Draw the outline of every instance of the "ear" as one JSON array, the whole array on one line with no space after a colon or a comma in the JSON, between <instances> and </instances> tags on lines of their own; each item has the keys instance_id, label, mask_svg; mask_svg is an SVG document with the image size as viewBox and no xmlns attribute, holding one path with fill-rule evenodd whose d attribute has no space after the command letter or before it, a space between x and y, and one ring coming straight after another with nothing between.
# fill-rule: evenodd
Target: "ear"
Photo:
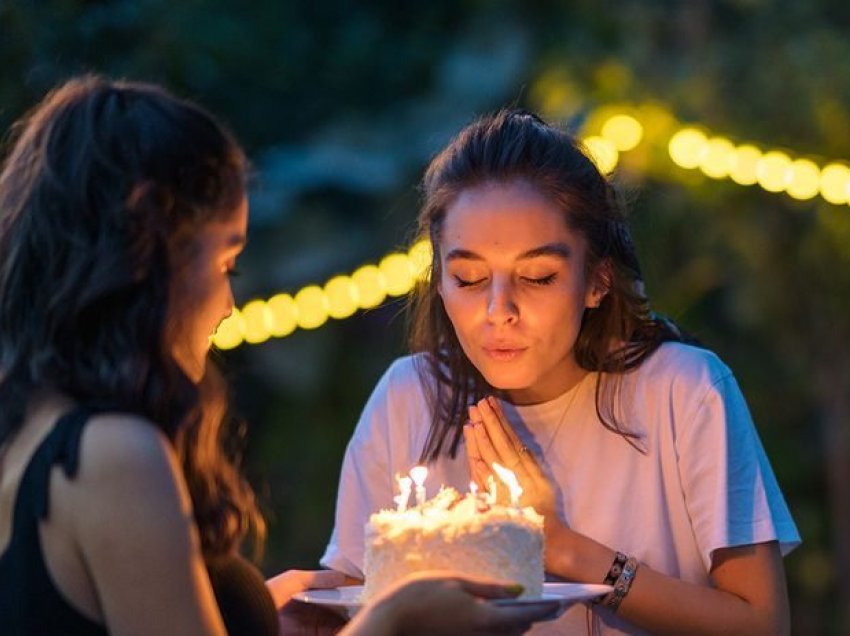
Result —
<instances>
[{"instance_id":1,"label":"ear","mask_svg":"<svg viewBox=\"0 0 850 636\"><path fill-rule=\"evenodd\" d=\"M607 258L595 266L589 278L589 284L586 291L585 308L598 308L602 301L609 291L612 284L613 276L611 263Z\"/></svg>"}]
</instances>

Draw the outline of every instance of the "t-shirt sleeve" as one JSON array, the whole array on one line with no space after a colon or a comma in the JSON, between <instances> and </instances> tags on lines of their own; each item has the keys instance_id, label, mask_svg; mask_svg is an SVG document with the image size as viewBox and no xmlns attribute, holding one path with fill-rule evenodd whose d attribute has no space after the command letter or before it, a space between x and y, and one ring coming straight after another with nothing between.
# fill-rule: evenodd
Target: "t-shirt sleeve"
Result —
<instances>
[{"instance_id":1,"label":"t-shirt sleeve","mask_svg":"<svg viewBox=\"0 0 850 636\"><path fill-rule=\"evenodd\" d=\"M765 453L742 394L732 374L727 370L710 382L684 423L684 430L678 442L680 475L686 504L706 571L710 571L713 552L720 548L746 545L778 540L783 556L800 544L800 537Z\"/></svg>"},{"instance_id":2,"label":"t-shirt sleeve","mask_svg":"<svg viewBox=\"0 0 850 636\"><path fill-rule=\"evenodd\" d=\"M346 450L341 471L336 508L334 529L326 550L320 561L322 566L337 570L356 578L363 578L362 567L364 551L364 526L373 512L392 505L392 485L389 480L390 450L389 432L391 367L380 380L366 404Z\"/></svg>"}]
</instances>

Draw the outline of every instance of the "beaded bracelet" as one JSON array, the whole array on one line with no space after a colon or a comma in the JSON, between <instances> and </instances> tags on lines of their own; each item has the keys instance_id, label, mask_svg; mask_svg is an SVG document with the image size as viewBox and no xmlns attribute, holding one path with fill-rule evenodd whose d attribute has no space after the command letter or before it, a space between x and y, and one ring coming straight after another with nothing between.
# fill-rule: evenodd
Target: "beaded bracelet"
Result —
<instances>
[{"instance_id":1,"label":"beaded bracelet","mask_svg":"<svg viewBox=\"0 0 850 636\"><path fill-rule=\"evenodd\" d=\"M639 564L636 558L630 556L626 561L622 568L622 572L614 584L614 590L608 594L602 599L602 603L614 612L616 612L624 598L628 593L635 577Z\"/></svg>"},{"instance_id":2,"label":"beaded bracelet","mask_svg":"<svg viewBox=\"0 0 850 636\"><path fill-rule=\"evenodd\" d=\"M623 566L624 566L628 558L626 555L620 552L616 552L614 560L603 582L606 585L613 585L621 575Z\"/></svg>"}]
</instances>

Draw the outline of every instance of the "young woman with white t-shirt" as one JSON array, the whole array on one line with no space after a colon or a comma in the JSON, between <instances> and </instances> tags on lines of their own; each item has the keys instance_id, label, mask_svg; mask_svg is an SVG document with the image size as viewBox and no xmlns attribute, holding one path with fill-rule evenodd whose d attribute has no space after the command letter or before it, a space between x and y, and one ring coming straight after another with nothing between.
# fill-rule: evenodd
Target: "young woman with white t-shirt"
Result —
<instances>
[{"instance_id":1,"label":"young woman with white t-shirt","mask_svg":"<svg viewBox=\"0 0 850 636\"><path fill-rule=\"evenodd\" d=\"M526 112L503 111L467 126L432 162L424 178L420 231L433 247L432 271L415 296L411 340L413 355L395 361L376 387L348 446L342 470L335 530L321 563L354 577L362 577L364 525L372 511L393 506L394 475L427 461L431 489L443 484L465 490L471 478L483 486L495 460L513 469L525 490L522 501L545 516L545 567L550 576L572 581L613 584L615 591L592 604L573 606L557 622L535 626L534 633L572 633L590 628L606 633L788 633L790 619L782 559L800 540L733 375L713 353L689 343L675 325L651 313L624 214L613 189L572 137Z\"/></svg>"}]
</instances>

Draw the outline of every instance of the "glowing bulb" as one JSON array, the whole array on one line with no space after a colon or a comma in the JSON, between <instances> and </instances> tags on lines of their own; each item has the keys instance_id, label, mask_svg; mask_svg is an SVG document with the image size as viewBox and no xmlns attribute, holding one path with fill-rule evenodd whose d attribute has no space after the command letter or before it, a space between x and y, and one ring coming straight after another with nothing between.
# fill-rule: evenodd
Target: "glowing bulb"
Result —
<instances>
[{"instance_id":1,"label":"glowing bulb","mask_svg":"<svg viewBox=\"0 0 850 636\"><path fill-rule=\"evenodd\" d=\"M601 130L601 135L613 143L616 149L621 152L631 150L639 144L643 136L643 128L639 121L630 115L620 114L612 117L606 121Z\"/></svg>"},{"instance_id":2,"label":"glowing bulb","mask_svg":"<svg viewBox=\"0 0 850 636\"><path fill-rule=\"evenodd\" d=\"M351 316L357 309L357 287L349 276L336 276L327 282L324 287L324 291L328 302L328 315L335 319L342 319Z\"/></svg>"},{"instance_id":3,"label":"glowing bulb","mask_svg":"<svg viewBox=\"0 0 850 636\"><path fill-rule=\"evenodd\" d=\"M264 300L254 300L249 302L243 307L241 311L244 322L244 329L245 341L252 344L256 344L264 342L270 337L273 326L273 317Z\"/></svg>"},{"instance_id":4,"label":"glowing bulb","mask_svg":"<svg viewBox=\"0 0 850 636\"><path fill-rule=\"evenodd\" d=\"M823 168L821 173L820 190L822 196L829 202L835 204L841 204L848 201L848 186L850 186L850 170L845 165L837 163L831 163Z\"/></svg>"},{"instance_id":5,"label":"glowing bulb","mask_svg":"<svg viewBox=\"0 0 850 636\"><path fill-rule=\"evenodd\" d=\"M315 285L311 285L300 290L295 296L294 300L297 307L297 325L303 329L314 329L320 326L326 322L328 317L327 304L327 299L322 288Z\"/></svg>"},{"instance_id":6,"label":"glowing bulb","mask_svg":"<svg viewBox=\"0 0 850 636\"><path fill-rule=\"evenodd\" d=\"M583 143L593 161L601 173L606 174L610 174L615 168L619 159L619 154L614 144L609 140L603 137L597 136L591 136L584 139Z\"/></svg>"},{"instance_id":7,"label":"glowing bulb","mask_svg":"<svg viewBox=\"0 0 850 636\"><path fill-rule=\"evenodd\" d=\"M380 270L375 265L365 265L354 272L351 277L357 289L358 302L360 307L366 309L375 307L381 304L386 296L386 292L382 275Z\"/></svg>"},{"instance_id":8,"label":"glowing bulb","mask_svg":"<svg viewBox=\"0 0 850 636\"><path fill-rule=\"evenodd\" d=\"M705 148L700 160L700 167L704 174L712 178L719 179L724 178L729 175L730 161L735 149L734 145L728 140L722 137L713 137L706 142Z\"/></svg>"},{"instance_id":9,"label":"glowing bulb","mask_svg":"<svg viewBox=\"0 0 850 636\"><path fill-rule=\"evenodd\" d=\"M757 165L762 156L762 152L755 146L748 144L744 144L737 147L729 158L729 175L732 180L741 185L752 185L758 182L757 173Z\"/></svg>"},{"instance_id":10,"label":"glowing bulb","mask_svg":"<svg viewBox=\"0 0 850 636\"><path fill-rule=\"evenodd\" d=\"M219 349L224 350L232 349L240 345L244 339L244 324L239 311L235 307L230 316L221 322L212 338L213 345Z\"/></svg>"},{"instance_id":11,"label":"glowing bulb","mask_svg":"<svg viewBox=\"0 0 850 636\"><path fill-rule=\"evenodd\" d=\"M787 193L792 197L799 200L806 200L817 196L820 188L820 171L817 165L812 161L805 159L798 159L793 161L790 167L791 176L787 188Z\"/></svg>"},{"instance_id":12,"label":"glowing bulb","mask_svg":"<svg viewBox=\"0 0 850 636\"><path fill-rule=\"evenodd\" d=\"M413 270L413 274L416 279L422 278L428 275L432 261L433 255L430 240L424 239L417 242L409 249L408 254Z\"/></svg>"},{"instance_id":13,"label":"glowing bulb","mask_svg":"<svg viewBox=\"0 0 850 636\"><path fill-rule=\"evenodd\" d=\"M707 140L705 134L694 128L683 128L673 135L668 145L668 151L673 161L682 168L691 169L698 167L703 155L706 151Z\"/></svg>"},{"instance_id":14,"label":"glowing bulb","mask_svg":"<svg viewBox=\"0 0 850 636\"><path fill-rule=\"evenodd\" d=\"M276 337L283 337L292 333L298 327L298 308L292 296L288 294L282 293L274 296L267 301L267 305L271 315L271 323L270 334Z\"/></svg>"},{"instance_id":15,"label":"glowing bulb","mask_svg":"<svg viewBox=\"0 0 850 636\"><path fill-rule=\"evenodd\" d=\"M786 153L779 151L769 151L763 155L757 164L756 174L758 181L762 188L770 192L780 192L784 190L789 183L791 174L790 169L791 161Z\"/></svg>"},{"instance_id":16,"label":"glowing bulb","mask_svg":"<svg viewBox=\"0 0 850 636\"><path fill-rule=\"evenodd\" d=\"M414 282L413 271L413 267L407 254L397 253L392 253L383 258L380 262L378 267L383 277L385 289L388 295L393 296L400 296L409 292L412 287Z\"/></svg>"}]
</instances>

